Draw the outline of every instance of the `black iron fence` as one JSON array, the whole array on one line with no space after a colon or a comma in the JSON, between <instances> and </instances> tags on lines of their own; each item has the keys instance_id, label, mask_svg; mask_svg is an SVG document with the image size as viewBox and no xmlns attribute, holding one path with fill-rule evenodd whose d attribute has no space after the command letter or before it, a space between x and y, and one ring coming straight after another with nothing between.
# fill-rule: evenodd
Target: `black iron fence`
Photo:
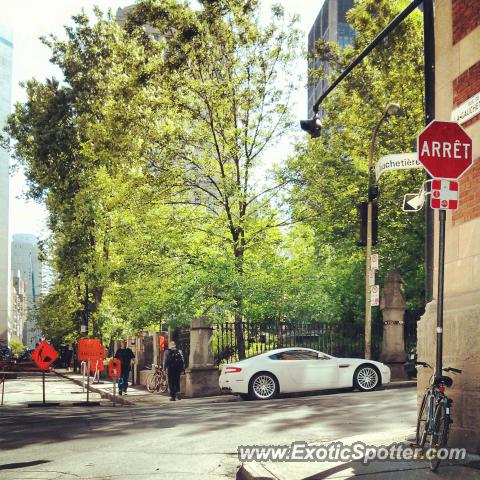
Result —
<instances>
[{"instance_id":1,"label":"black iron fence","mask_svg":"<svg viewBox=\"0 0 480 480\"><path fill-rule=\"evenodd\" d=\"M247 358L275 348L292 347L305 347L315 349L339 357L364 357L364 325L355 323L349 323L333 324L318 322L307 324L264 324L249 322L242 322L236 326L234 322L226 322L221 324L214 324L213 343L213 351L216 364L232 362L240 360L240 353L243 347L238 343L239 330L244 343L243 349ZM382 341L383 325L381 321L374 321L372 325L372 357L377 360L380 354ZM406 352L416 347L416 320L406 317L404 331ZM182 330L175 333L173 338L183 353L188 367L190 347L190 335L188 330Z\"/></svg>"},{"instance_id":2,"label":"black iron fence","mask_svg":"<svg viewBox=\"0 0 480 480\"><path fill-rule=\"evenodd\" d=\"M362 356L364 351L364 331L362 325L354 324L330 324L317 322L306 325L290 324L265 325L247 322L242 322L241 329L243 333L245 356L250 357L271 349L287 347L304 347L316 349L335 356L356 357ZM215 360L219 363L236 361L240 359L240 350L237 345L237 337L234 322L214 325L214 335L213 344ZM381 335L378 326L374 324L372 331L372 351L374 356L378 356L381 345Z\"/></svg>"}]
</instances>

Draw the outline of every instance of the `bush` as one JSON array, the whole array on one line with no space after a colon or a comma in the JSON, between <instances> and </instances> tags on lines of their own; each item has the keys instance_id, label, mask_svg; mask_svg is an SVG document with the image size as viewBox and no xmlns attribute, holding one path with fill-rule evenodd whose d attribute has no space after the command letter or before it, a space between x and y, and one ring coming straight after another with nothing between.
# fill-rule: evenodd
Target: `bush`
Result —
<instances>
[{"instance_id":1,"label":"bush","mask_svg":"<svg viewBox=\"0 0 480 480\"><path fill-rule=\"evenodd\" d=\"M16 358L24 351L26 347L25 346L21 341L14 339L13 338L10 342L10 349L12 353L12 355Z\"/></svg>"}]
</instances>

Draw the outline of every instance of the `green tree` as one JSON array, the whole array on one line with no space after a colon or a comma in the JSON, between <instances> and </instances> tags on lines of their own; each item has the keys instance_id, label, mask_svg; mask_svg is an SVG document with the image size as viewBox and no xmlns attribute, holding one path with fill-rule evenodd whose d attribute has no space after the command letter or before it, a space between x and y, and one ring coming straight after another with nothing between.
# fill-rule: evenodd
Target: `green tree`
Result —
<instances>
[{"instance_id":1,"label":"green tree","mask_svg":"<svg viewBox=\"0 0 480 480\"><path fill-rule=\"evenodd\" d=\"M170 205L190 206L200 211L194 228L228 246L236 285L232 290L232 305L240 357L244 356L244 342L241 328L244 306L243 283L247 250L255 248L261 243L267 231L288 223L288 219L279 219L279 212L271 208L271 202L285 182L269 186L262 190L255 188L253 175L266 148L287 132L291 126L289 111L289 97L294 87L290 71L298 50L298 33L294 21L287 21L283 10L277 6L272 11L272 22L263 28L259 20L259 6L257 1L227 0L219 2L202 1L203 10L196 12L171 0L146 0L139 3L129 25L151 24L166 38L165 68L162 82L169 87L166 92L172 107L167 112L165 134L152 167L161 170L173 156L176 175L168 176L176 181L171 185Z\"/></svg>"},{"instance_id":2,"label":"green tree","mask_svg":"<svg viewBox=\"0 0 480 480\"><path fill-rule=\"evenodd\" d=\"M260 26L258 2L234 0L202 3L203 9L196 11L172 0L140 1L125 30L99 12L93 24L83 13L74 18L74 27L68 27L66 41L52 37L43 41L52 49L52 61L63 71L64 81L26 82L28 102L18 105L6 129L15 142L14 151L18 162L25 167L32 197L47 204L52 235L48 249L56 275L54 287L42 306L46 329L52 309L60 306L71 322L69 328L77 328L85 309L95 323L95 331L124 323L126 328L139 329L165 320L183 322L195 314L207 313L215 319L232 313L239 327L245 312L246 273L255 271L251 266L278 234L278 228L291 221L273 201L285 185L285 181L260 187L254 175L267 148L292 126L288 111L293 82L291 65L297 54L298 32L279 7L273 8L271 24ZM144 31L146 22L158 30L156 39ZM237 328L238 343L243 350L242 329ZM115 319L110 326L104 325L109 315ZM63 334L60 322L57 331Z\"/></svg>"},{"instance_id":3,"label":"green tree","mask_svg":"<svg viewBox=\"0 0 480 480\"><path fill-rule=\"evenodd\" d=\"M363 319L364 263L365 251L355 245L358 239L357 204L367 199L367 159L373 129L389 102L398 102L402 108L402 114L383 124L378 136L377 157L385 154L414 151L416 135L423 125L423 88L422 21L420 13L415 12L384 42L375 49L332 93L322 105L324 115L322 137L300 147L297 155L289 161L290 175L296 184L291 193L293 209L308 207L319 215L311 224L315 231L315 246L320 267L328 278L338 318ZM424 230L422 214L408 215L401 211L403 194L420 189L424 175L419 169L404 172L387 173L380 179L379 214L379 241L376 250L381 256L380 283L389 270L399 270L405 279L409 309L416 311L423 308L423 246ZM379 32L409 2L401 0L359 0L348 14L348 21L357 33L353 45L341 51L337 46L323 42L318 43L315 55L322 59L328 59L332 68L331 79L335 78L366 46ZM311 82L328 75L321 68L313 72Z\"/></svg>"}]
</instances>

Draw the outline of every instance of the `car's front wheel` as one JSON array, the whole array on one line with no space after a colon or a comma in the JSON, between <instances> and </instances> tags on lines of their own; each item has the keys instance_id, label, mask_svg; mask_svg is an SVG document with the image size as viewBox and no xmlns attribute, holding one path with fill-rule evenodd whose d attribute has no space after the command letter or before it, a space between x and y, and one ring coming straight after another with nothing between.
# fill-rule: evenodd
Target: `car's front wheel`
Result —
<instances>
[{"instance_id":1,"label":"car's front wheel","mask_svg":"<svg viewBox=\"0 0 480 480\"><path fill-rule=\"evenodd\" d=\"M252 399L261 400L268 400L276 397L279 392L279 388L277 380L273 374L266 372L261 372L254 375L250 383L250 395Z\"/></svg>"},{"instance_id":2,"label":"car's front wheel","mask_svg":"<svg viewBox=\"0 0 480 480\"><path fill-rule=\"evenodd\" d=\"M354 387L361 391L371 391L377 388L380 384L380 375L377 369L371 365L363 365L358 367L354 375Z\"/></svg>"}]
</instances>

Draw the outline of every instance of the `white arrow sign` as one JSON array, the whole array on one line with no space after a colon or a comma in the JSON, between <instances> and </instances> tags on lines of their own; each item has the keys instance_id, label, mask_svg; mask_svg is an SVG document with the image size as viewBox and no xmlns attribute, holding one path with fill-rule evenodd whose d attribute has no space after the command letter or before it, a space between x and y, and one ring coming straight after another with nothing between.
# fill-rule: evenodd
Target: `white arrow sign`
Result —
<instances>
[{"instance_id":1,"label":"white arrow sign","mask_svg":"<svg viewBox=\"0 0 480 480\"><path fill-rule=\"evenodd\" d=\"M414 212L418 211L422 209L425 201L425 194L418 194L412 193L414 194L406 194L404 197L403 207L403 211L408 212Z\"/></svg>"}]
</instances>

